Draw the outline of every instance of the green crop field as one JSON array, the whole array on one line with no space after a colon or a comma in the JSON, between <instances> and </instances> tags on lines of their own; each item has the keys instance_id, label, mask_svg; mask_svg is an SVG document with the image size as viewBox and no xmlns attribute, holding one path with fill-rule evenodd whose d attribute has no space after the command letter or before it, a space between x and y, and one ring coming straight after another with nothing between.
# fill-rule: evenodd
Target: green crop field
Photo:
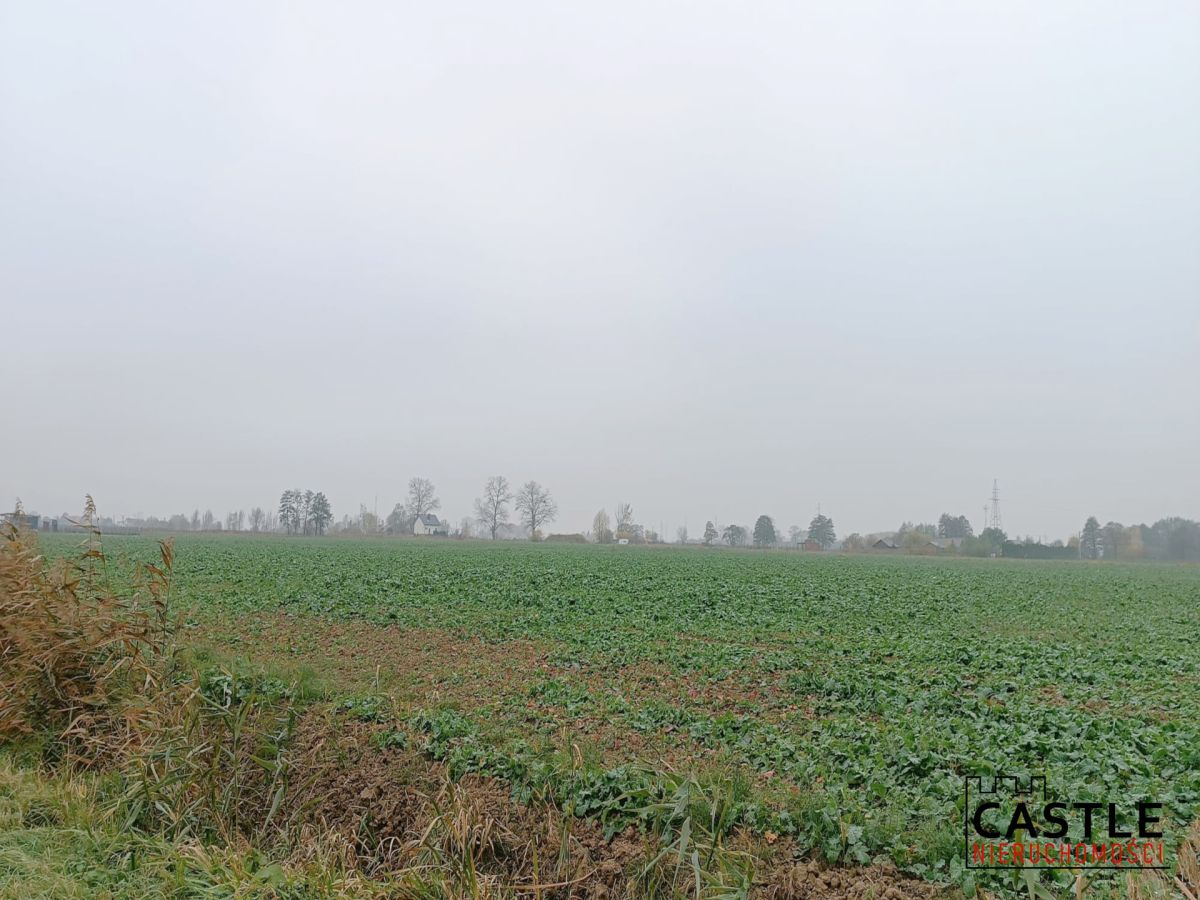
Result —
<instances>
[{"instance_id":1,"label":"green crop field","mask_svg":"<svg viewBox=\"0 0 1200 900\"><path fill-rule=\"evenodd\" d=\"M1044 774L1055 791L1076 800L1117 801L1152 797L1166 804L1170 845L1200 816L1200 567L875 557L716 550L498 544L446 541L183 537L177 542L173 603L187 614L186 638L202 660L237 659L320 684L349 717L386 720L387 734L447 763L453 773L481 772L505 778L519 797L554 780L566 811L620 829L637 816L629 799L656 771L719 773L736 785L735 820L756 834L787 837L830 862L867 863L885 859L928 880L971 887L971 875L962 870L964 774ZM113 536L104 543L119 573L124 560L153 558L153 540ZM583 761L567 776L554 767L565 752ZM44 541L49 553L66 552L69 536Z\"/></svg>"}]
</instances>

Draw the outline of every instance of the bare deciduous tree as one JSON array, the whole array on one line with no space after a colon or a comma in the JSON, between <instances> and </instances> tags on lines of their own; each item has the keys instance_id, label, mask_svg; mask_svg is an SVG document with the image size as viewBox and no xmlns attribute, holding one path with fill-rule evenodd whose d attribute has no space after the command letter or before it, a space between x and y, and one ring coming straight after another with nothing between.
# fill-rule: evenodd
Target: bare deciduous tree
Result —
<instances>
[{"instance_id":1,"label":"bare deciduous tree","mask_svg":"<svg viewBox=\"0 0 1200 900\"><path fill-rule=\"evenodd\" d=\"M476 517L482 526L489 531L492 540L495 540L498 529L502 524L508 524L508 510L507 505L513 498L507 479L503 476L493 476L487 480L483 497L475 500Z\"/></svg>"},{"instance_id":2,"label":"bare deciduous tree","mask_svg":"<svg viewBox=\"0 0 1200 900\"><path fill-rule=\"evenodd\" d=\"M419 477L415 477L410 480L408 487L408 513L412 516L419 517L440 508L440 502L435 494L435 487L429 479Z\"/></svg>"},{"instance_id":3,"label":"bare deciduous tree","mask_svg":"<svg viewBox=\"0 0 1200 900\"><path fill-rule=\"evenodd\" d=\"M522 521L530 531L531 540L537 540L539 526L554 520L557 514L557 508L548 491L536 482L531 480L522 487L516 497L516 509L522 514Z\"/></svg>"},{"instance_id":4,"label":"bare deciduous tree","mask_svg":"<svg viewBox=\"0 0 1200 900\"><path fill-rule=\"evenodd\" d=\"M601 509L596 514L593 521L593 537L596 542L602 544L608 544L613 542L613 534L610 524L609 516L605 510Z\"/></svg>"},{"instance_id":5,"label":"bare deciduous tree","mask_svg":"<svg viewBox=\"0 0 1200 900\"><path fill-rule=\"evenodd\" d=\"M624 502L619 502L616 507L615 520L616 521L615 528L616 532L631 532L634 524L632 505Z\"/></svg>"},{"instance_id":6,"label":"bare deciduous tree","mask_svg":"<svg viewBox=\"0 0 1200 900\"><path fill-rule=\"evenodd\" d=\"M250 512L249 517L250 531L257 532L263 530L266 518L266 512L260 507L254 507Z\"/></svg>"}]
</instances>

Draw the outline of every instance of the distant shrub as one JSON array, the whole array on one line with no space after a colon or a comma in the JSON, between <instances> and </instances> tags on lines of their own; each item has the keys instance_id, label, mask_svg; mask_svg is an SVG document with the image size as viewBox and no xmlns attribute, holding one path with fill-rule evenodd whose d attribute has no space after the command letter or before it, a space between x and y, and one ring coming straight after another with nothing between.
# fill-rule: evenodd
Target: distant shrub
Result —
<instances>
[{"instance_id":1,"label":"distant shrub","mask_svg":"<svg viewBox=\"0 0 1200 900\"><path fill-rule=\"evenodd\" d=\"M587 539L583 534L577 533L571 533L567 534L551 534L545 538L545 542L556 542L578 544L587 544Z\"/></svg>"}]
</instances>

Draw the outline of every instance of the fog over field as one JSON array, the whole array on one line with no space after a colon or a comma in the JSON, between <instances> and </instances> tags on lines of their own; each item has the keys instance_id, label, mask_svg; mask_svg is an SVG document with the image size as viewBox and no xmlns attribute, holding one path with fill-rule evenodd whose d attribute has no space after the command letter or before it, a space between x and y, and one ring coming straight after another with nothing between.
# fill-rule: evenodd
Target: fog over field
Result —
<instances>
[{"instance_id":1,"label":"fog over field","mask_svg":"<svg viewBox=\"0 0 1200 900\"><path fill-rule=\"evenodd\" d=\"M1200 514L1200 7L1193 2L1011 3L300 3L212 4L8 2L0 6L0 324L7 382L0 394L0 509L19 497L43 514L78 510L88 490L108 515L271 507L285 488L312 486L328 495L336 517L375 504L386 515L414 475L433 480L449 518L467 516L488 475L542 482L559 502L555 531L587 530L596 509L629 500L646 526L740 522L808 523L819 502L844 534L963 513L978 527L993 478L999 478L1006 530L1064 538L1090 516L1129 523Z\"/></svg>"}]
</instances>

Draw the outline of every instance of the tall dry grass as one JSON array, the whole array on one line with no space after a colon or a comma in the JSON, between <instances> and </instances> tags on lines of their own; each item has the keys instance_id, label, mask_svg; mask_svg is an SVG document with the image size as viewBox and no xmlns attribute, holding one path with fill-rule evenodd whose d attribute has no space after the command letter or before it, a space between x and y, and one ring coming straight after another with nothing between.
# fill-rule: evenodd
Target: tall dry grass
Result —
<instances>
[{"instance_id":1,"label":"tall dry grass","mask_svg":"<svg viewBox=\"0 0 1200 900\"><path fill-rule=\"evenodd\" d=\"M112 579L99 531L92 527L96 509L89 495L81 523L89 528L87 538L72 557L49 564L38 550L37 534L7 524L0 532L0 743L37 742L43 761L67 770L102 769L120 774L123 788L117 799L124 824L173 839L215 841L229 846L277 840L290 826L280 820L280 806L291 777L289 745L296 714L290 695L265 692L225 671L207 681L179 665L170 602L174 558L170 540L160 542L158 562L138 565L131 584Z\"/></svg>"},{"instance_id":2,"label":"tall dry grass","mask_svg":"<svg viewBox=\"0 0 1200 900\"><path fill-rule=\"evenodd\" d=\"M155 732L154 724L163 712L163 694L169 690L175 643L168 609L173 558L171 541L160 542L160 563L140 566L132 589L123 597L112 589L98 531L92 531L76 556L49 566L39 551L36 534L6 524L0 532L0 739L11 741L42 736L47 757L86 767L125 758L139 751ZM82 523L91 524L96 509L89 495Z\"/></svg>"}]
</instances>

